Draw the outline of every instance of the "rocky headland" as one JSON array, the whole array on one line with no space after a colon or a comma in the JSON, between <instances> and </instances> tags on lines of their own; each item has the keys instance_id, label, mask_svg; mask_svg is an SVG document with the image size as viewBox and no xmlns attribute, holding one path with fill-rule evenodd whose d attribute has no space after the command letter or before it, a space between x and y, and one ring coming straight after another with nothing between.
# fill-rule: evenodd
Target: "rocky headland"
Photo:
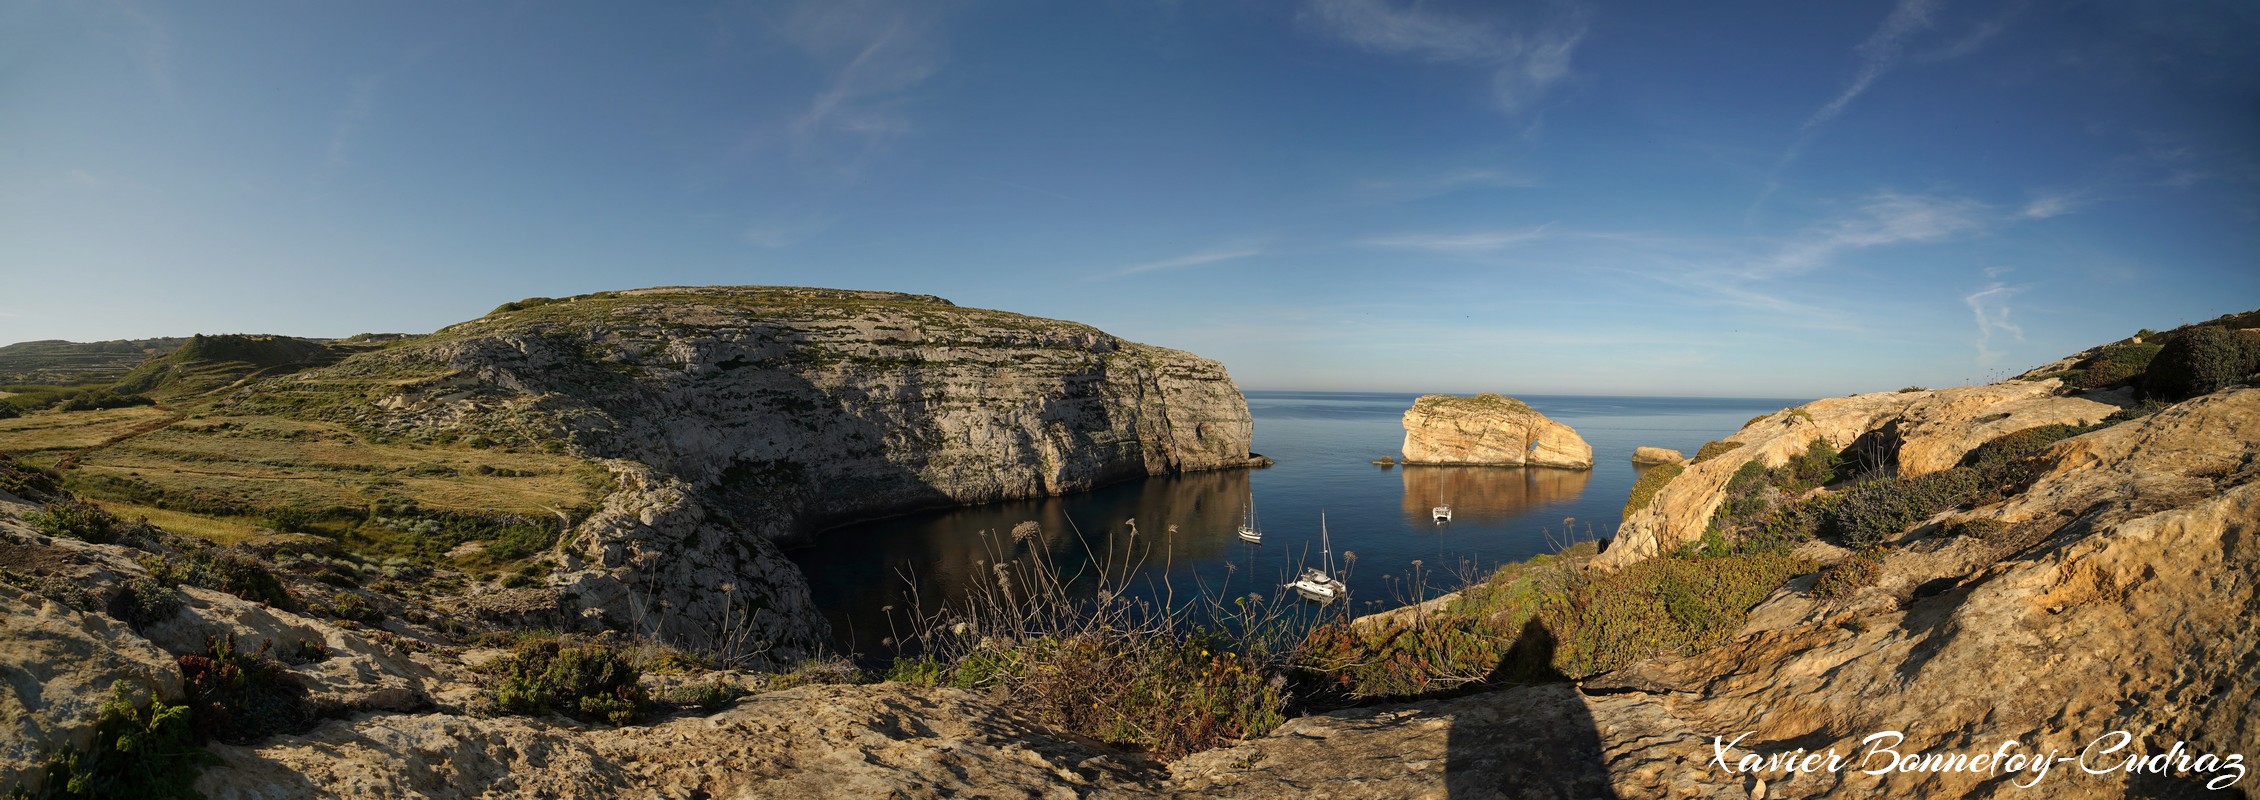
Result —
<instances>
[{"instance_id":1,"label":"rocky headland","mask_svg":"<svg viewBox=\"0 0 2260 800\"><path fill-rule=\"evenodd\" d=\"M1406 433L1402 448L1402 463L1428 465L1523 466L1584 469L1592 467L1592 449L1571 427L1555 422L1513 398L1489 392L1471 396L1421 395L1402 418Z\"/></svg>"},{"instance_id":2,"label":"rocky headland","mask_svg":"<svg viewBox=\"0 0 2260 800\"><path fill-rule=\"evenodd\" d=\"M1996 385L1835 397L1760 417L1690 458L1658 466L1612 541L1513 566L1452 596L1357 623L1341 642L1405 649L1344 665L1306 656L1292 664L1299 698L1285 722L1167 761L1099 741L1121 731L1038 713L1038 699L974 677L1036 652L990 651L963 690L929 678L851 685L793 673L668 666L664 658L574 705L525 711L521 668L541 647L408 621L453 601L403 596L369 614L309 600L329 591L313 576L281 565L280 542L225 548L153 527L75 514L57 475L0 460L0 663L8 728L0 733L0 783L55 797L56 777L117 756L119 730L150 731L142 746L208 764L177 773L208 797L667 797L890 796L1133 797L2214 797L2250 791L2244 763L2260 749L2260 441L2260 345L2178 330L2108 381L2063 373L2124 355L2114 344ZM1922 756L1894 770L1786 768L1813 753L1866 757L1883 731L1895 753ZM523 419L538 423L554 407L614 420L599 403L536 394ZM1246 664L1201 642L1201 674L1236 674ZM453 403L435 390L401 392L406 418ZM263 677L238 691L211 680L220 665ZM1945 770L1949 755L2025 755ZM299 564L322 557L318 543L293 539ZM182 714L209 732L167 738ZM678 477L670 485L702 505L700 483ZM2191 379L2178 364L2230 365Z\"/></svg>"}]
</instances>

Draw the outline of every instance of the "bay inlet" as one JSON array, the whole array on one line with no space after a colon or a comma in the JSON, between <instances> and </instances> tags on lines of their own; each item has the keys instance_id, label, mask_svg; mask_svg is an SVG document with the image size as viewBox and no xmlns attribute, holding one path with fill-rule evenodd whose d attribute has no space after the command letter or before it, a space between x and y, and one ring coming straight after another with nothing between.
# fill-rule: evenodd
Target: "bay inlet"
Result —
<instances>
[{"instance_id":1,"label":"bay inlet","mask_svg":"<svg viewBox=\"0 0 2260 800\"><path fill-rule=\"evenodd\" d=\"M1385 468L1369 463L1381 455L1395 456L1404 436L1400 421L1416 394L1254 391L1245 393L1255 422L1254 450L1277 460L1275 467L1154 477L1070 495L949 509L841 526L788 553L807 575L816 606L826 615L843 650L884 660L890 606L898 629L913 595L929 609L985 578L998 553L1044 547L1071 572L1090 554L1144 552L1131 591L1184 604L1202 596L1271 595L1303 565L1319 562L1319 514L1324 511L1339 565L1346 566L1351 614L1371 613L1445 592L1470 576L1580 540L1612 535L1630 486L1641 472L1629 459L1638 445L1666 447L1693 454L1703 442L1733 433L1751 417L1805 402L1797 399L1692 398L1516 395L1536 410L1575 429L1594 447L1594 469L1404 466ZM1260 546L1234 536L1252 496L1265 536ZM1041 525L1040 539L1013 544L1008 531L1026 520ZM1429 518L1429 508L1445 502L1454 507L1454 521L1439 525Z\"/></svg>"}]
</instances>

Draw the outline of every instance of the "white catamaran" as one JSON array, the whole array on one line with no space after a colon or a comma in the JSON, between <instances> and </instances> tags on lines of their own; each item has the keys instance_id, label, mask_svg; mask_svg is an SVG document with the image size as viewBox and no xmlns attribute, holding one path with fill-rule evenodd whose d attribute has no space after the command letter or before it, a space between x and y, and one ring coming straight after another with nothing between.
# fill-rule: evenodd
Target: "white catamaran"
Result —
<instances>
[{"instance_id":1,"label":"white catamaran","mask_svg":"<svg viewBox=\"0 0 2260 800\"><path fill-rule=\"evenodd\" d=\"M1298 579L1285 586L1293 589L1305 599L1326 603L1345 595L1348 589L1331 574L1333 570L1330 543L1322 511L1321 519L1323 568L1307 568Z\"/></svg>"}]
</instances>

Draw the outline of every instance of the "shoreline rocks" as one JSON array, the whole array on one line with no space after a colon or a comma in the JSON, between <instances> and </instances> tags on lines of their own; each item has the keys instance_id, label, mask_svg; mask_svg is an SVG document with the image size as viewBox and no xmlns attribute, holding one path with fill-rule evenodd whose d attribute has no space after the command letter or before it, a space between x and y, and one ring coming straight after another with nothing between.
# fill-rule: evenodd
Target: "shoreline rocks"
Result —
<instances>
[{"instance_id":1,"label":"shoreline rocks","mask_svg":"<svg viewBox=\"0 0 2260 800\"><path fill-rule=\"evenodd\" d=\"M1592 448L1569 426L1553 421L1518 400L1494 393L1484 393L1469 397L1424 394L1403 417L1405 432L1401 463L1411 465L1525 466L1588 469L1592 467Z\"/></svg>"}]
</instances>

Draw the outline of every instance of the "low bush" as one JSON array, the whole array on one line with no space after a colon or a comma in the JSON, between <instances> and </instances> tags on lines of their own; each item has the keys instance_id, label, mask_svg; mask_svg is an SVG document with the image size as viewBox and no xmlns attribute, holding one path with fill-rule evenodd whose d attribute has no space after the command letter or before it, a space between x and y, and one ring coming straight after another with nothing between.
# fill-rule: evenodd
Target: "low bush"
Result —
<instances>
[{"instance_id":1,"label":"low bush","mask_svg":"<svg viewBox=\"0 0 2260 800\"><path fill-rule=\"evenodd\" d=\"M2241 382L2260 367L2260 342L2254 335L2221 327L2201 326L2174 332L2152 360L2140 384L2143 396L2175 402L2210 393Z\"/></svg>"},{"instance_id":2,"label":"low bush","mask_svg":"<svg viewBox=\"0 0 2260 800\"><path fill-rule=\"evenodd\" d=\"M1859 589L1875 585L1881 575L1881 559L1873 553L1863 552L1852 556L1822 571L1818 577L1809 593L1813 598L1832 599L1850 596Z\"/></svg>"},{"instance_id":3,"label":"low bush","mask_svg":"<svg viewBox=\"0 0 2260 800\"><path fill-rule=\"evenodd\" d=\"M1745 622L1749 610L1789 579L1810 569L1810 563L1781 547L1757 547L1714 556L1669 555L1640 561L1615 573L1595 577L1545 605L1535 619L1552 641L1536 650L1551 649L1551 665L1565 676L1580 678L1615 669L1634 660L1666 652L1692 652L1721 643Z\"/></svg>"},{"instance_id":4,"label":"low bush","mask_svg":"<svg viewBox=\"0 0 2260 800\"><path fill-rule=\"evenodd\" d=\"M26 463L4 452L0 452L0 490L27 500L42 500L61 491L60 477L56 472Z\"/></svg>"},{"instance_id":5,"label":"low bush","mask_svg":"<svg viewBox=\"0 0 2260 800\"><path fill-rule=\"evenodd\" d=\"M47 503L40 509L23 515L22 520L43 533L53 536L73 538L99 544L115 543L128 534L138 532L139 527L124 521L94 503L75 499L66 499Z\"/></svg>"},{"instance_id":6,"label":"low bush","mask_svg":"<svg viewBox=\"0 0 2260 800\"><path fill-rule=\"evenodd\" d=\"M1738 448L1742 447L1744 443L1729 441L1710 441L1701 446L1697 453L1690 463L1697 464L1705 462Z\"/></svg>"},{"instance_id":7,"label":"low bush","mask_svg":"<svg viewBox=\"0 0 2260 800\"><path fill-rule=\"evenodd\" d=\"M111 798L202 798L192 785L203 768L216 760L198 745L191 709L152 698L146 709L138 706L127 683L119 680L111 686L111 697L101 705L91 742L85 750L68 751L51 756L42 768L44 783L36 796L18 787L10 797L35 797L62 800L107 800Z\"/></svg>"},{"instance_id":8,"label":"low bush","mask_svg":"<svg viewBox=\"0 0 2260 800\"><path fill-rule=\"evenodd\" d=\"M1233 638L1198 630L1180 634L1158 630L1087 630L968 651L946 662L912 659L890 671L890 677L924 684L1010 690L1018 708L1043 723L1167 760L1269 730L1284 721L1284 680L1268 675L1259 659L1239 651Z\"/></svg>"},{"instance_id":9,"label":"low bush","mask_svg":"<svg viewBox=\"0 0 2260 800\"><path fill-rule=\"evenodd\" d=\"M2063 376L2066 386L2082 389L2100 389L2126 383L2142 376L2149 365L2162 349L2162 345L2154 343L2127 343L2106 346L2093 355L2079 362Z\"/></svg>"},{"instance_id":10,"label":"low bush","mask_svg":"<svg viewBox=\"0 0 2260 800\"><path fill-rule=\"evenodd\" d=\"M658 693L655 699L659 702L681 708L693 708L705 710L720 708L744 696L744 691L734 684L718 679L677 684Z\"/></svg>"},{"instance_id":11,"label":"low bush","mask_svg":"<svg viewBox=\"0 0 2260 800\"><path fill-rule=\"evenodd\" d=\"M528 715L559 713L579 719L625 725L642 720L650 702L640 684L640 670L619 649L596 643L573 643L556 639L535 639L521 643L511 655L496 660L487 667L497 678L486 694L494 707L504 712Z\"/></svg>"},{"instance_id":12,"label":"low bush","mask_svg":"<svg viewBox=\"0 0 2260 800\"><path fill-rule=\"evenodd\" d=\"M136 559L149 573L151 579L168 586L187 585L227 593L249 601L266 603L286 609L296 608L296 602L277 577L255 558L245 554L223 550L174 538L174 551L168 554L143 554Z\"/></svg>"},{"instance_id":13,"label":"low bush","mask_svg":"<svg viewBox=\"0 0 2260 800\"><path fill-rule=\"evenodd\" d=\"M1821 518L1820 532L1841 539L1848 547L1865 548L1876 546L1938 512L1970 502L1981 495L1984 489L1980 473L1976 469L1958 467L1909 479L1879 479L1856 485L1838 494Z\"/></svg>"},{"instance_id":14,"label":"low bush","mask_svg":"<svg viewBox=\"0 0 2260 800\"><path fill-rule=\"evenodd\" d=\"M1997 537L2006 529L2006 525L1997 519L1981 517L1962 517L1948 520L1943 524L1943 533L1949 536L1968 537L1983 541Z\"/></svg>"},{"instance_id":15,"label":"low bush","mask_svg":"<svg viewBox=\"0 0 2260 800\"><path fill-rule=\"evenodd\" d=\"M270 643L263 643L258 650L246 653L238 648L233 633L223 637L209 637L205 654L180 656L176 660L182 674L187 704L194 712L195 728L205 736L231 744L247 744L272 734L298 732L310 726L314 718L303 684L279 662L267 655Z\"/></svg>"},{"instance_id":16,"label":"low bush","mask_svg":"<svg viewBox=\"0 0 2260 800\"><path fill-rule=\"evenodd\" d=\"M1673 463L1655 466L1643 473L1630 490L1627 501L1622 512L1623 518L1629 518L1635 513L1647 507L1652 501L1655 494L1684 471L1685 467L1679 464Z\"/></svg>"},{"instance_id":17,"label":"low bush","mask_svg":"<svg viewBox=\"0 0 2260 800\"><path fill-rule=\"evenodd\" d=\"M137 629L150 624L168 619L175 615L182 606L181 598L175 588L155 579L145 577L129 582L110 603L111 615Z\"/></svg>"}]
</instances>

